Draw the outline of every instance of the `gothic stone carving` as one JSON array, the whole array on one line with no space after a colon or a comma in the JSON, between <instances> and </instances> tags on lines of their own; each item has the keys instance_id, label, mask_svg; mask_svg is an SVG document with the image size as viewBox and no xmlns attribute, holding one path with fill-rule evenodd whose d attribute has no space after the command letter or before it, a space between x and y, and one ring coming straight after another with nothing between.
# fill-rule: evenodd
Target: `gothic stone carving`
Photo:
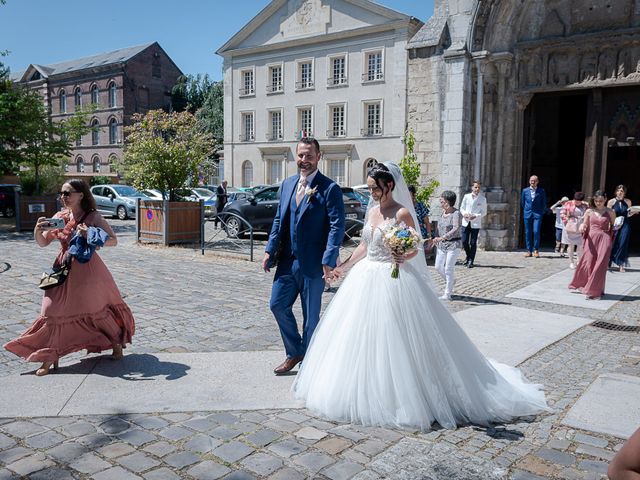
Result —
<instances>
[{"instance_id":1,"label":"gothic stone carving","mask_svg":"<svg viewBox=\"0 0 640 480\"><path fill-rule=\"evenodd\" d=\"M588 88L613 85L637 84L640 80L640 28L633 32L581 35L579 42L570 38L552 41L546 40L516 45L516 55L518 66L517 79L519 90L531 90L542 91L563 88Z\"/></svg>"}]
</instances>

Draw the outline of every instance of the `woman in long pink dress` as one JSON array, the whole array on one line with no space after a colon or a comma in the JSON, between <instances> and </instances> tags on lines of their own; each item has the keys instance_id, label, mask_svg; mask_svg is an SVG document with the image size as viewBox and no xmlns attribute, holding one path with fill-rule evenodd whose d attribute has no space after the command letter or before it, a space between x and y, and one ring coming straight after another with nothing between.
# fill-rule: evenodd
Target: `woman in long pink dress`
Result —
<instances>
[{"instance_id":1,"label":"woman in long pink dress","mask_svg":"<svg viewBox=\"0 0 640 480\"><path fill-rule=\"evenodd\" d=\"M613 224L615 220L615 212L606 206L606 195L601 191L596 191L591 200L590 207L585 213L580 231L583 235L583 252L569 287L571 289L578 289L590 299L599 299L604 293L609 258L611 253L613 233Z\"/></svg>"},{"instance_id":2,"label":"woman in long pink dress","mask_svg":"<svg viewBox=\"0 0 640 480\"><path fill-rule=\"evenodd\" d=\"M22 335L4 345L7 350L32 362L42 362L42 366L36 371L36 375L41 376L48 374L51 367L57 368L58 359L67 354L84 349L89 353L113 349L113 359L121 359L123 346L130 342L135 330L134 318L129 308L123 300L111 274L96 251L86 264L72 259L69 275L62 285L45 290L40 315ZM64 219L65 228L56 230L47 230L48 221L43 217L39 218L34 230L35 241L42 248L57 240L62 245L54 263L59 266L64 261L70 242L76 231L86 237L89 226L99 227L110 236L103 246L117 246L117 237L107 222L96 210L96 204L87 184L81 180L73 179L64 184L59 195L65 208L53 217Z\"/></svg>"}]
</instances>

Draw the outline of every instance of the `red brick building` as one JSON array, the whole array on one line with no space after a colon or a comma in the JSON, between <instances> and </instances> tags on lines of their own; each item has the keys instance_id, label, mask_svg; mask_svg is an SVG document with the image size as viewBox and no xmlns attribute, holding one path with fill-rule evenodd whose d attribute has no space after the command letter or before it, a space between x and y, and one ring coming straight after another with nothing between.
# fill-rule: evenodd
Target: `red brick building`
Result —
<instances>
[{"instance_id":1,"label":"red brick building","mask_svg":"<svg viewBox=\"0 0 640 480\"><path fill-rule=\"evenodd\" d=\"M101 175L116 176L112 163L122 158L123 144L123 127L129 125L134 113L144 113L152 109L170 109L171 103L170 91L182 74L180 70L158 43L154 43L126 48L85 58L48 65L31 64L26 70L12 75L12 80L40 92L48 107L52 121L58 121L72 115L77 109L94 103L97 108L90 121L97 129L77 140L67 167L68 175L76 177Z\"/></svg>"}]
</instances>

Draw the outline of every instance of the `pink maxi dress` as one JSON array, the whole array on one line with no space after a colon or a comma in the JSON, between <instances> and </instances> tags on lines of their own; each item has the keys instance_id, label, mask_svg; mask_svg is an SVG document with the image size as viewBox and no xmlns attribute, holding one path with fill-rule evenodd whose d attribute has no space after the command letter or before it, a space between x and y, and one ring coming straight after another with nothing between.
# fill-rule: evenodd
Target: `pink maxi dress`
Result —
<instances>
[{"instance_id":1,"label":"pink maxi dress","mask_svg":"<svg viewBox=\"0 0 640 480\"><path fill-rule=\"evenodd\" d=\"M35 321L22 335L4 345L7 350L32 362L54 362L66 354L85 349L90 353L95 353L110 349L117 344L124 345L130 343L135 330L134 318L128 306L123 300L111 274L97 253L95 251L88 263L81 263L73 259L68 279L60 286L44 291L40 316ZM55 262L61 262L68 248L75 229L75 223L66 212L60 212L54 216L65 219L65 229L48 232L60 241L61 247ZM85 217L84 223L91 227L99 214L92 212Z\"/></svg>"},{"instance_id":2,"label":"pink maxi dress","mask_svg":"<svg viewBox=\"0 0 640 480\"><path fill-rule=\"evenodd\" d=\"M612 247L611 224L609 215L599 216L595 214L591 214L588 222L587 229L584 234L583 247L583 252L569 287L571 289L579 289L581 292L590 297L601 297L604 293L606 276Z\"/></svg>"}]
</instances>

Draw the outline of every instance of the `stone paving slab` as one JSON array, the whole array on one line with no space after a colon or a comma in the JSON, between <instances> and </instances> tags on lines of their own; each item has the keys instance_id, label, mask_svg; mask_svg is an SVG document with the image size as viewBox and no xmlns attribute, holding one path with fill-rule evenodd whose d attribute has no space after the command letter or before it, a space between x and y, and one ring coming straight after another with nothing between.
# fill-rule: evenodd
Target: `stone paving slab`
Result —
<instances>
[{"instance_id":1,"label":"stone paving slab","mask_svg":"<svg viewBox=\"0 0 640 480\"><path fill-rule=\"evenodd\" d=\"M640 424L640 379L636 376L617 374L605 374L597 377L593 383L578 400L563 419L562 424L580 429L607 434L626 439L630 437Z\"/></svg>"},{"instance_id":2,"label":"stone paving slab","mask_svg":"<svg viewBox=\"0 0 640 480\"><path fill-rule=\"evenodd\" d=\"M50 374L43 377L37 377L31 372L20 374L15 374L2 380L2 388L0 388L0 417L8 417L57 416L88 375L99 360L95 357L79 363L75 362L67 364L68 360L64 359L60 361L60 371L66 371L65 375Z\"/></svg>"},{"instance_id":3,"label":"stone paving slab","mask_svg":"<svg viewBox=\"0 0 640 480\"><path fill-rule=\"evenodd\" d=\"M103 356L84 359L78 365L62 366L58 371L45 377L36 377L32 375L11 375L3 378L3 387L0 391L0 417L64 416L69 415L230 410L254 410L276 408L298 408L303 406L289 393L294 376L275 376L271 370L283 360L283 353L263 350L263 352L242 352L130 354L117 362ZM16 392L29 392L25 397L16 394Z\"/></svg>"},{"instance_id":4,"label":"stone paving slab","mask_svg":"<svg viewBox=\"0 0 640 480\"><path fill-rule=\"evenodd\" d=\"M616 272L607 272L605 295L599 300L587 300L586 296L576 291L572 291L567 288L573 276L574 270L566 269L549 277L508 294L507 298L515 298L559 305L565 305L602 311L607 311L617 302L626 296L640 285L640 270L628 270L624 273Z\"/></svg>"},{"instance_id":5,"label":"stone paving slab","mask_svg":"<svg viewBox=\"0 0 640 480\"><path fill-rule=\"evenodd\" d=\"M580 328L592 322L590 319L504 305L488 305L475 307L461 311L454 315L469 337L484 355L502 363L513 366L518 365L544 348L565 337Z\"/></svg>"}]
</instances>

